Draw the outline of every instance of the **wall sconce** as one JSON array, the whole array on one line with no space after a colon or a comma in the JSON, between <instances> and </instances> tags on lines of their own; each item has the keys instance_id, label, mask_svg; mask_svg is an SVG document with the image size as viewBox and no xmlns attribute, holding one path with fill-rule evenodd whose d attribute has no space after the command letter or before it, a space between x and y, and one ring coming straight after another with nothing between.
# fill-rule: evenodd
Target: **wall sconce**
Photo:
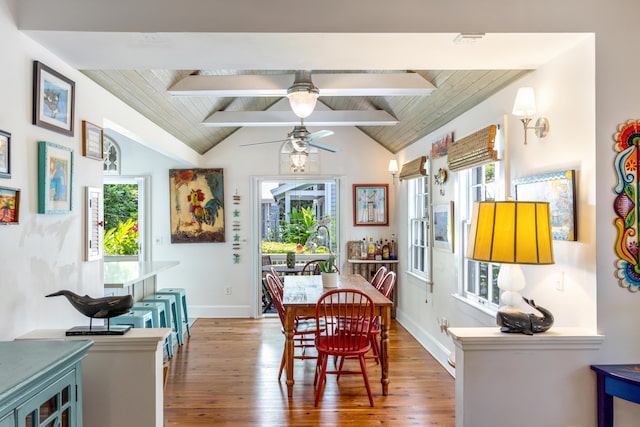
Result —
<instances>
[{"instance_id":1,"label":"wall sconce","mask_svg":"<svg viewBox=\"0 0 640 427\"><path fill-rule=\"evenodd\" d=\"M547 136L549 131L549 120L545 117L538 118L534 126L529 127L529 123L533 119L529 116L535 115L536 111L535 95L532 87L522 87L518 89L512 113L513 115L520 116L524 127L524 144L527 145L527 130L532 129L539 138L543 138Z\"/></svg>"},{"instance_id":2,"label":"wall sconce","mask_svg":"<svg viewBox=\"0 0 640 427\"><path fill-rule=\"evenodd\" d=\"M396 174L398 173L399 169L397 160L393 159L389 161L388 169L389 173L391 173L393 177L393 182L395 183Z\"/></svg>"}]
</instances>

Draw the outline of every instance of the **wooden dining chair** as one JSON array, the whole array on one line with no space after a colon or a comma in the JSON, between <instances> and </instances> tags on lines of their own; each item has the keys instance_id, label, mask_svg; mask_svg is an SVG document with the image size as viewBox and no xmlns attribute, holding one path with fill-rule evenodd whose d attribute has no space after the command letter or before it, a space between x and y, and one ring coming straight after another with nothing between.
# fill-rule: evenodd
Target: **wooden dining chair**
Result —
<instances>
[{"instance_id":1,"label":"wooden dining chair","mask_svg":"<svg viewBox=\"0 0 640 427\"><path fill-rule=\"evenodd\" d=\"M314 405L317 406L324 389L327 374L343 375L348 374L362 374L370 404L373 408L374 403L366 369L365 355L371 348L371 327L375 318L374 304L371 298L362 291L354 289L334 289L322 295L316 305L316 323L315 344L318 354L314 384L317 385ZM355 358L359 359L360 371L344 370L344 358ZM329 356L342 360L338 368L332 371L327 370L327 363ZM345 329L338 326L343 322L351 326ZM325 325L321 330L320 325Z\"/></svg>"},{"instance_id":2,"label":"wooden dining chair","mask_svg":"<svg viewBox=\"0 0 640 427\"><path fill-rule=\"evenodd\" d=\"M317 354L308 354L308 349L315 349L314 341L316 330L316 324L315 319L302 319L296 318L294 326L294 349L302 350L296 356L294 353L294 359L317 359ZM267 285L281 322L281 331L284 336L285 315L283 301L283 290L278 283L276 278L269 272L266 276ZM280 381L285 365L286 357L285 353L286 349L283 345L283 352L278 377Z\"/></svg>"},{"instance_id":3,"label":"wooden dining chair","mask_svg":"<svg viewBox=\"0 0 640 427\"><path fill-rule=\"evenodd\" d=\"M380 320L376 317L371 330L371 342L373 353L373 357L377 363L379 363L380 357L380 350L379 337L381 333ZM378 291L382 293L386 298L390 299L397 280L397 274L390 270L381 281Z\"/></svg>"},{"instance_id":4,"label":"wooden dining chair","mask_svg":"<svg viewBox=\"0 0 640 427\"><path fill-rule=\"evenodd\" d=\"M321 263L325 261L324 259L313 259L315 260L308 261L304 266L302 270L301 275L320 275L321 272L320 269L319 263ZM339 274L340 272L338 266L334 264L334 267Z\"/></svg>"}]
</instances>

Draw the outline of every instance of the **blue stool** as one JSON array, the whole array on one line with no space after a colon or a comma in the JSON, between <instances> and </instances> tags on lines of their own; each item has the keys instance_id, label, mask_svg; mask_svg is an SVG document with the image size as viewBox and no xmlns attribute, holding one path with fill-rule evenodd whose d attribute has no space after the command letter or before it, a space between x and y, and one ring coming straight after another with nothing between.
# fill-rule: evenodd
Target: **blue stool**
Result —
<instances>
[{"instance_id":1,"label":"blue stool","mask_svg":"<svg viewBox=\"0 0 640 427\"><path fill-rule=\"evenodd\" d=\"M133 311L151 311L153 323L152 327L166 328L171 327L166 316L165 304L160 302L143 302L136 302L131 309ZM165 342L165 347L169 358L173 358L173 341L172 336L170 333Z\"/></svg>"},{"instance_id":2,"label":"blue stool","mask_svg":"<svg viewBox=\"0 0 640 427\"><path fill-rule=\"evenodd\" d=\"M150 311L135 311L137 312L129 311L131 312L118 316L109 319L109 323L115 325L129 325L135 328L148 328L152 327L153 323L152 315Z\"/></svg>"},{"instance_id":3,"label":"blue stool","mask_svg":"<svg viewBox=\"0 0 640 427\"><path fill-rule=\"evenodd\" d=\"M188 312L187 306L186 295L186 290L183 288L162 288L155 293L158 294L171 294L175 296L179 301L178 308L182 310L182 320L186 327L187 336L191 336L190 332Z\"/></svg>"},{"instance_id":4,"label":"blue stool","mask_svg":"<svg viewBox=\"0 0 640 427\"><path fill-rule=\"evenodd\" d=\"M176 299L174 295L167 295L169 294L162 295L158 294L154 294L144 298L142 301L145 302L160 302L165 304L165 311L169 313L168 317L172 326L172 329L176 332L177 336L177 340L179 345L184 345L182 334L182 320L177 316L182 312L178 312L177 308Z\"/></svg>"}]
</instances>

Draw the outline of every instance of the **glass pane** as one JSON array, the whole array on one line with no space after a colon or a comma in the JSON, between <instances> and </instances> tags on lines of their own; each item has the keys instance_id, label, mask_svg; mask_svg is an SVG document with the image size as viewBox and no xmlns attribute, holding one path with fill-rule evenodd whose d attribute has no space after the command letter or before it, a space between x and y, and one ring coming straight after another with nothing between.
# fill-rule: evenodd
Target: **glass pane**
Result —
<instances>
[{"instance_id":1,"label":"glass pane","mask_svg":"<svg viewBox=\"0 0 640 427\"><path fill-rule=\"evenodd\" d=\"M497 279L499 272L500 267L496 265L492 266L492 295L491 302L495 304L499 305L500 290L498 286Z\"/></svg>"},{"instance_id":2,"label":"glass pane","mask_svg":"<svg viewBox=\"0 0 640 427\"><path fill-rule=\"evenodd\" d=\"M48 400L41 405L39 409L39 423L41 423L58 410L57 401L58 403L57 394Z\"/></svg>"},{"instance_id":3,"label":"glass pane","mask_svg":"<svg viewBox=\"0 0 640 427\"><path fill-rule=\"evenodd\" d=\"M69 394L70 396L69 390L70 386L63 388L62 392L61 396L62 396L61 402L61 406L63 406L69 402Z\"/></svg>"},{"instance_id":4,"label":"glass pane","mask_svg":"<svg viewBox=\"0 0 640 427\"><path fill-rule=\"evenodd\" d=\"M68 427L71 425L70 420L71 419L70 414L70 408L66 408L62 414L61 423L61 427Z\"/></svg>"},{"instance_id":5,"label":"glass pane","mask_svg":"<svg viewBox=\"0 0 640 427\"><path fill-rule=\"evenodd\" d=\"M479 263L480 275L480 282L479 286L480 286L478 294L481 298L488 299L488 289L489 285L488 276L488 264L483 262Z\"/></svg>"},{"instance_id":6,"label":"glass pane","mask_svg":"<svg viewBox=\"0 0 640 427\"><path fill-rule=\"evenodd\" d=\"M467 263L467 269L468 275L466 284L467 288L466 291L475 294L477 293L475 286L478 280L477 273L477 267L476 269L477 263L474 261L470 261L470 259Z\"/></svg>"},{"instance_id":7,"label":"glass pane","mask_svg":"<svg viewBox=\"0 0 640 427\"><path fill-rule=\"evenodd\" d=\"M139 251L138 238L138 184L104 184L104 251L105 255L116 256L137 255Z\"/></svg>"},{"instance_id":8,"label":"glass pane","mask_svg":"<svg viewBox=\"0 0 640 427\"><path fill-rule=\"evenodd\" d=\"M28 414L25 418L25 426L30 427L34 425L35 411L32 411L34 412Z\"/></svg>"},{"instance_id":9,"label":"glass pane","mask_svg":"<svg viewBox=\"0 0 640 427\"><path fill-rule=\"evenodd\" d=\"M484 166L484 169L485 183L491 183L495 182L495 164L491 163L493 164L488 164Z\"/></svg>"}]
</instances>

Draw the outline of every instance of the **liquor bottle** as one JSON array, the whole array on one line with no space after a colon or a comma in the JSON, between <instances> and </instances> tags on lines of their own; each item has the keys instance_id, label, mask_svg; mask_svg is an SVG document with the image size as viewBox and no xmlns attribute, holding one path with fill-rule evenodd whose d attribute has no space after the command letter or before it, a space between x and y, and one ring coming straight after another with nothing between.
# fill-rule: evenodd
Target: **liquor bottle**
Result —
<instances>
[{"instance_id":1,"label":"liquor bottle","mask_svg":"<svg viewBox=\"0 0 640 427\"><path fill-rule=\"evenodd\" d=\"M388 241L386 238L382 248L382 258L383 260L387 260L390 259L390 253Z\"/></svg>"},{"instance_id":2,"label":"liquor bottle","mask_svg":"<svg viewBox=\"0 0 640 427\"><path fill-rule=\"evenodd\" d=\"M366 259L368 250L366 242L366 238L363 238L361 242L360 243L360 259Z\"/></svg>"},{"instance_id":3,"label":"liquor bottle","mask_svg":"<svg viewBox=\"0 0 640 427\"><path fill-rule=\"evenodd\" d=\"M392 237L389 249L389 255L391 260L397 260L397 244L395 240L395 234L392 234Z\"/></svg>"},{"instance_id":4,"label":"liquor bottle","mask_svg":"<svg viewBox=\"0 0 640 427\"><path fill-rule=\"evenodd\" d=\"M382 260L382 247L381 242L376 241L376 247L375 256L375 260Z\"/></svg>"},{"instance_id":5,"label":"liquor bottle","mask_svg":"<svg viewBox=\"0 0 640 427\"><path fill-rule=\"evenodd\" d=\"M372 237L369 237L369 242L368 246L367 259L373 260L374 258L375 260L375 250L376 252L375 244L373 241Z\"/></svg>"}]
</instances>

